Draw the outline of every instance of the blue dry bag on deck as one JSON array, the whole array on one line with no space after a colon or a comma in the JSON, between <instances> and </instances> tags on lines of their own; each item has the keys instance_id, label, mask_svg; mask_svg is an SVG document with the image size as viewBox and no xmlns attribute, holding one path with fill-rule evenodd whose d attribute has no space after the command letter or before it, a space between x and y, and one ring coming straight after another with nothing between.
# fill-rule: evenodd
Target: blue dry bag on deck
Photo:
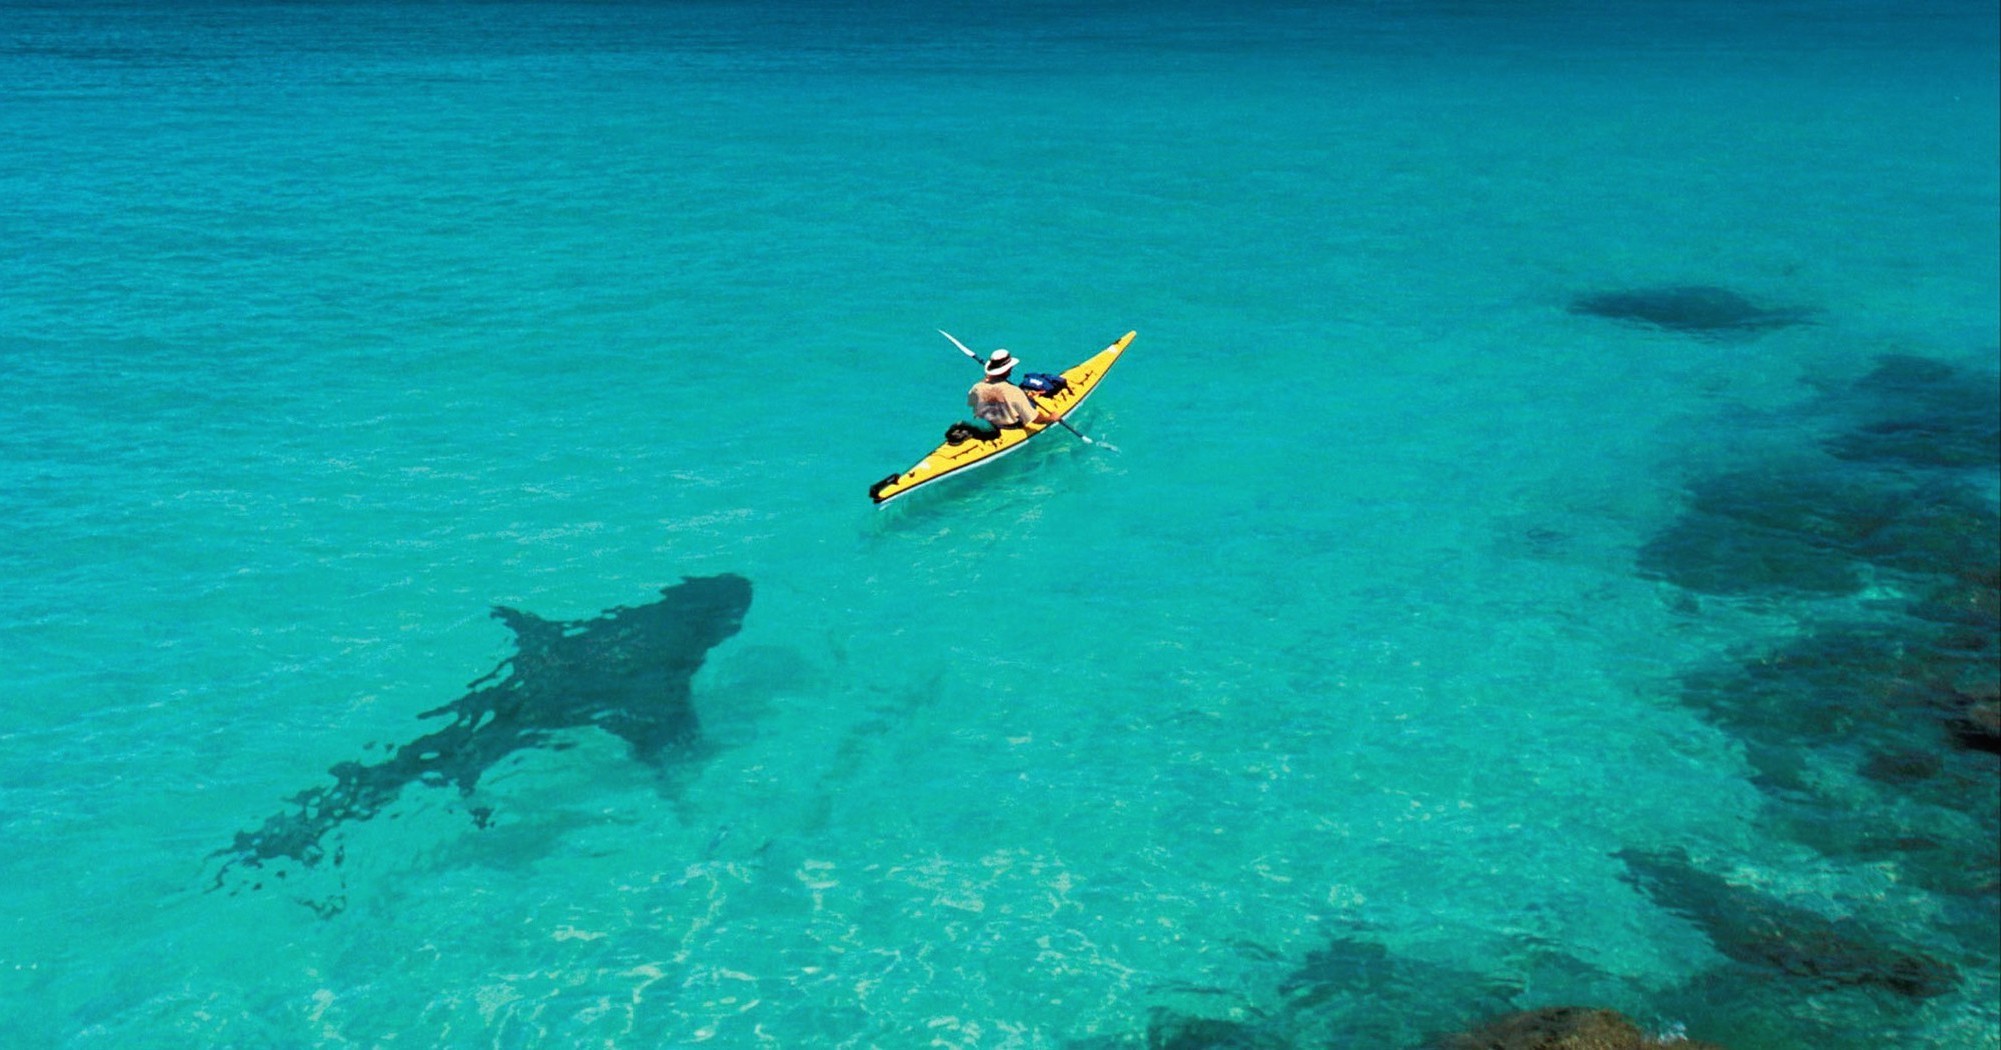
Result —
<instances>
[{"instance_id":1,"label":"blue dry bag on deck","mask_svg":"<svg viewBox=\"0 0 2001 1050\"><path fill-rule=\"evenodd\" d=\"M1027 373L1020 382L1021 389L1033 395L1051 396L1061 393L1068 388L1068 383L1062 376L1044 373Z\"/></svg>"}]
</instances>

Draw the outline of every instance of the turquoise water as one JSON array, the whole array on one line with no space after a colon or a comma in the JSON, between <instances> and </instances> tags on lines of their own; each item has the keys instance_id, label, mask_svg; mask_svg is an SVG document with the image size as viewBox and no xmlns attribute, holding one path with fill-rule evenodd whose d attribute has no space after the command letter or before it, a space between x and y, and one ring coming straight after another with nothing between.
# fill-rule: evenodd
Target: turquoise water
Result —
<instances>
[{"instance_id":1,"label":"turquoise water","mask_svg":"<svg viewBox=\"0 0 2001 1050\"><path fill-rule=\"evenodd\" d=\"M1706 476L1793 470L1843 425L1883 354L1916 356L1989 382L2001 336L1996 12L1980 3L1225 4L685 3L12 4L0 10L0 512L0 658L0 1043L37 1046L1139 1046L1193 1017L1284 1046L1406 1047L1505 1010L1577 1002L1734 1047L2001 1047L1992 756L1944 749L1942 782L1900 793L1854 773L1848 731L1796 739L1801 782L1776 788L1759 739L1688 701L1690 677L1856 619L1907 631L1896 602L1927 585L1886 571L1835 591L1690 586L1646 561ZM701 740L652 765L593 728L506 757L469 794L424 784L327 836L341 863L217 872L232 843L346 762L374 762L517 650L493 606L578 622L723 572L752 581L750 611L691 681ZM874 510L865 489L936 442L975 375L937 328L1054 371L1137 328L1133 349L1075 422L1116 453L1051 434L1004 463ZM1709 917L1645 891L1621 853L1666 853L1788 908L1861 923L1956 975L1935 995L1815 980L1731 955ZM1622 322L1569 309L1580 294L1701 285L1809 313L1810 324L1717 333ZM1991 516L1997 464L1868 474L1963 488ZM1892 846L1836 848L1859 825ZM1974 872L1960 886L1924 850Z\"/></svg>"}]
</instances>

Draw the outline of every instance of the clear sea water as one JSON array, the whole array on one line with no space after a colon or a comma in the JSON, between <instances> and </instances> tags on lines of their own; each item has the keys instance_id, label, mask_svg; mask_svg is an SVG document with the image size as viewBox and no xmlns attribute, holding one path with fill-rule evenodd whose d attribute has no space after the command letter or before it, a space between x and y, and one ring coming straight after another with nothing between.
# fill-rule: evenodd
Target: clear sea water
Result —
<instances>
[{"instance_id":1,"label":"clear sea water","mask_svg":"<svg viewBox=\"0 0 2001 1050\"><path fill-rule=\"evenodd\" d=\"M1733 1047L2001 1047L2001 958L1973 904L1904 878L1899 858L1832 855L1780 831L1741 741L1678 699L1682 676L1869 600L1700 600L1638 570L1636 553L1677 516L1689 477L1817 440L1813 400L1897 352L1990 372L2001 336L1996 8L1983 0L1175 2L7 2L0 25L0 1045L26 1047L1141 1046L1191 1017L1280 1045L1402 1048L1505 1009L1581 1003ZM516 651L494 605L576 622L719 572L752 580L750 614L692 681L704 741L656 770L596 729L509 758L474 793L413 784L385 814L337 830L343 862L217 887L215 854L343 764L428 731L422 719ZM1805 911L1861 919L1959 973L1952 991L1926 998L1815 983L1729 959L1697 920L1638 889L1619 852L1682 850L1696 867ZM973 370L935 329L1056 371L1137 328L1128 357L1075 421L1114 452L1051 433L1007 462L875 510L868 483L911 464L959 414ZM1570 312L1579 294L1683 284L1811 310L1813 323L1715 339ZM1963 826L1969 864L1990 848L1991 781L1961 811L1917 812L1882 833ZM1382 964L1329 973L1330 944Z\"/></svg>"}]
</instances>

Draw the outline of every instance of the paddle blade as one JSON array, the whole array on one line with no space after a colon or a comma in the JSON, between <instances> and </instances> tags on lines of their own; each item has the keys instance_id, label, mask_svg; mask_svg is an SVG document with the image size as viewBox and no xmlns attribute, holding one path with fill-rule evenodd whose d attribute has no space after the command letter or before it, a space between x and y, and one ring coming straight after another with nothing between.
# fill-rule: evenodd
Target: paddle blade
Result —
<instances>
[{"instance_id":1,"label":"paddle blade","mask_svg":"<svg viewBox=\"0 0 2001 1050\"><path fill-rule=\"evenodd\" d=\"M963 353L970 358L976 361L980 360L979 355L943 329L938 329L939 333L950 341Z\"/></svg>"}]
</instances>

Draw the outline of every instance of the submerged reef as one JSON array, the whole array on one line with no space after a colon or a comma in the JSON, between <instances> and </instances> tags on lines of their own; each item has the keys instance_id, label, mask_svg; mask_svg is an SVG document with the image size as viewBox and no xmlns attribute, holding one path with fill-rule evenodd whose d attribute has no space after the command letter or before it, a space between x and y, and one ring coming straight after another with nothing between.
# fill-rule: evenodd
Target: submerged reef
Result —
<instances>
[{"instance_id":1,"label":"submerged reef","mask_svg":"<svg viewBox=\"0 0 2001 1050\"><path fill-rule=\"evenodd\" d=\"M1365 1047L1375 1050L1652 1050L1669 1046L1689 1050L1722 1050L1714 1044L1648 1036L1633 1020L1610 1009L1538 1005L1534 1001L1594 989L1625 997L1618 979L1532 938L1510 949L1502 965L1509 975L1501 978L1398 954L1360 935L1334 937L1299 961L1276 984L1235 1003L1201 1005L1185 1009L1157 1006L1149 1011L1143 1031L1066 1043L1071 1050L1294 1050Z\"/></svg>"},{"instance_id":2,"label":"submerged reef","mask_svg":"<svg viewBox=\"0 0 2001 1050\"><path fill-rule=\"evenodd\" d=\"M1821 624L1773 647L1759 647L1685 672L1680 700L1738 739L1765 800L1761 821L1767 833L1811 847L1832 860L1892 872L1899 882L1961 902L1940 916L1941 929L1970 944L1991 945L2001 938L2001 767L1995 752L1997 669L1995 631L1940 629L1907 617L1883 621Z\"/></svg>"},{"instance_id":3,"label":"submerged reef","mask_svg":"<svg viewBox=\"0 0 2001 1050\"><path fill-rule=\"evenodd\" d=\"M1678 1038L1663 1040L1647 1035L1627 1018L1611 1010L1574 1007L1551 1007L1501 1016L1467 1032L1446 1037L1435 1044L1435 1050L1722 1050L1713 1044Z\"/></svg>"},{"instance_id":4,"label":"submerged reef","mask_svg":"<svg viewBox=\"0 0 2001 1050\"><path fill-rule=\"evenodd\" d=\"M1704 595L1784 597L1855 594L1881 572L1978 582L1997 565L1996 513L1969 483L1959 479L1882 476L1809 460L1772 467L1732 471L1692 480L1684 513L1639 550L1640 573Z\"/></svg>"},{"instance_id":5,"label":"submerged reef","mask_svg":"<svg viewBox=\"0 0 2001 1050\"><path fill-rule=\"evenodd\" d=\"M1989 468L2001 461L2001 386L1992 375L1980 375L1945 363L1910 355L1884 356L1872 372L1847 388L1829 393L1826 409L1854 416L1854 425L1824 443L1829 453L1842 460L1923 468Z\"/></svg>"},{"instance_id":6,"label":"submerged reef","mask_svg":"<svg viewBox=\"0 0 2001 1050\"><path fill-rule=\"evenodd\" d=\"M1654 852L1627 850L1620 853L1634 883L1664 907L1691 920L1705 932L1719 952L1737 962L1827 984L1876 986L1912 998L1929 998L1953 989L1958 979L1952 967L1894 943L1893 939L1849 918L1830 919L1807 909L1790 905L1698 869L1680 851Z\"/></svg>"},{"instance_id":7,"label":"submerged reef","mask_svg":"<svg viewBox=\"0 0 2001 1050\"><path fill-rule=\"evenodd\" d=\"M2001 582L2001 516L1994 499L2001 476L2001 384L1995 375L1910 356L1891 356L1858 379L1828 386L1784 421L1801 443L1693 476L1682 512L1636 551L1637 574L1676 588L1671 604L1684 615L1703 616L1715 602L1788 617L1792 625L1768 638L1692 663L1682 671L1677 699L1738 741L1764 799L1756 818L1765 837L1809 847L1850 880L1926 892L1924 929L1903 927L1914 905L1892 907L1872 893L1841 907L1855 917L1832 919L1701 870L1677 849L1629 849L1620 854L1636 887L1703 930L1743 976L1697 979L1709 996L1732 997L1738 984L1763 980L1773 1002L1866 992L1853 1008L1895 1028L1899 1002L1944 996L1959 988L1958 967L1993 966L2001 928ZM1802 1006L1780 1026L1798 1029L1819 1011Z\"/></svg>"},{"instance_id":8,"label":"submerged reef","mask_svg":"<svg viewBox=\"0 0 2001 1050\"><path fill-rule=\"evenodd\" d=\"M455 786L462 796L471 794L482 776L511 755L528 748L567 749L562 733L596 727L625 739L637 759L656 765L687 751L699 740L700 726L691 700L690 681L712 648L737 633L751 600L751 582L737 575L688 579L662 590L660 600L641 606L614 608L586 621L552 621L506 607L492 613L514 632L517 651L455 701L418 717L450 716L450 723L395 749L379 763L343 762L330 770L335 782L293 795L290 809L271 816L255 831L238 832L232 844L210 856L225 858L210 889L222 887L234 867L257 869L282 860L310 869L328 856L327 837L342 825L374 818L410 785ZM473 818L484 826L491 811L474 806ZM336 866L345 858L337 846L331 855Z\"/></svg>"},{"instance_id":9,"label":"submerged reef","mask_svg":"<svg viewBox=\"0 0 2001 1050\"><path fill-rule=\"evenodd\" d=\"M1811 312L1801 308L1763 308L1735 292L1714 286L1667 286L1591 293L1575 297L1568 308L1571 313L1640 324L1682 334L1711 338L1750 335L1773 329L1806 323L1811 319Z\"/></svg>"},{"instance_id":10,"label":"submerged reef","mask_svg":"<svg viewBox=\"0 0 2001 1050\"><path fill-rule=\"evenodd\" d=\"M1515 1012L1498 1016L1466 1031L1447 1035L1422 1044L1425 1050L1725 1050L1718 1045L1675 1036L1664 1039L1648 1035L1626 1016L1609 1009L1560 1006ZM1303 1050L1307 1048L1369 1047L1390 1050L1419 1044L1317 1039L1290 1040L1250 1022L1179 1015L1157 1011L1149 1020L1144 1040L1098 1045L1104 1050L1117 1046L1148 1050Z\"/></svg>"},{"instance_id":11,"label":"submerged reef","mask_svg":"<svg viewBox=\"0 0 2001 1050\"><path fill-rule=\"evenodd\" d=\"M1145 1050L1291 1050L1292 1045L1271 1032L1249 1022L1177 1014L1167 1010L1154 1010L1149 1018L1143 1043Z\"/></svg>"},{"instance_id":12,"label":"submerged reef","mask_svg":"<svg viewBox=\"0 0 2001 1050\"><path fill-rule=\"evenodd\" d=\"M1720 958L1668 984L1643 983L1534 936L1509 938L1480 973L1398 954L1364 932L1335 936L1276 971L1267 986L1238 994L1215 988L1162 992L1141 1029L1068 1044L1076 1050L1264 1050L1345 1047L1398 1050L1716 1050L1718 1044L1852 1050L1907 1044L1989 978L2001 929L2001 547L1994 377L1911 357L1888 357L1862 378L1826 388L1782 428L1803 438L1774 455L1691 472L1682 511L1635 550L1634 572L1660 584L1671 610L1693 618L1728 607L1751 611L1751 623L1785 622L1772 636L1689 663L1673 696L1739 742L1761 793L1753 839L1780 846L1786 871L1810 848L1816 888L1794 897L1735 875L1772 865L1706 857L1699 863L1677 845L1634 845L1614 852L1626 880L1653 905L1699 932ZM1805 311L1764 309L1722 289L1672 288L1584 297L1572 309L1704 336L1761 330L1805 320ZM1561 534L1530 535L1529 551L1561 549Z\"/></svg>"},{"instance_id":13,"label":"submerged reef","mask_svg":"<svg viewBox=\"0 0 2001 1050\"><path fill-rule=\"evenodd\" d=\"M1893 757L1947 744L1992 755L2001 749L2001 524L1986 471L2001 470L2001 384L1996 377L1902 356L1884 359L1864 378L1824 396L1813 411L1834 415L1848 426L1823 442L1827 455L1796 455L1782 463L1726 470L1691 480L1684 512L1638 550L1637 571L1695 594L1776 602L1868 595L1868 612L1847 623L1824 621L1778 645L1747 652L1732 668L1695 668L1685 679L1684 697L1709 717L1745 737L1763 773L1778 775L1771 751L1837 745L1866 752L1877 779L1894 782L1928 779L1936 764ZM1991 764L1976 767L1963 802L1980 799L1992 778Z\"/></svg>"}]
</instances>

